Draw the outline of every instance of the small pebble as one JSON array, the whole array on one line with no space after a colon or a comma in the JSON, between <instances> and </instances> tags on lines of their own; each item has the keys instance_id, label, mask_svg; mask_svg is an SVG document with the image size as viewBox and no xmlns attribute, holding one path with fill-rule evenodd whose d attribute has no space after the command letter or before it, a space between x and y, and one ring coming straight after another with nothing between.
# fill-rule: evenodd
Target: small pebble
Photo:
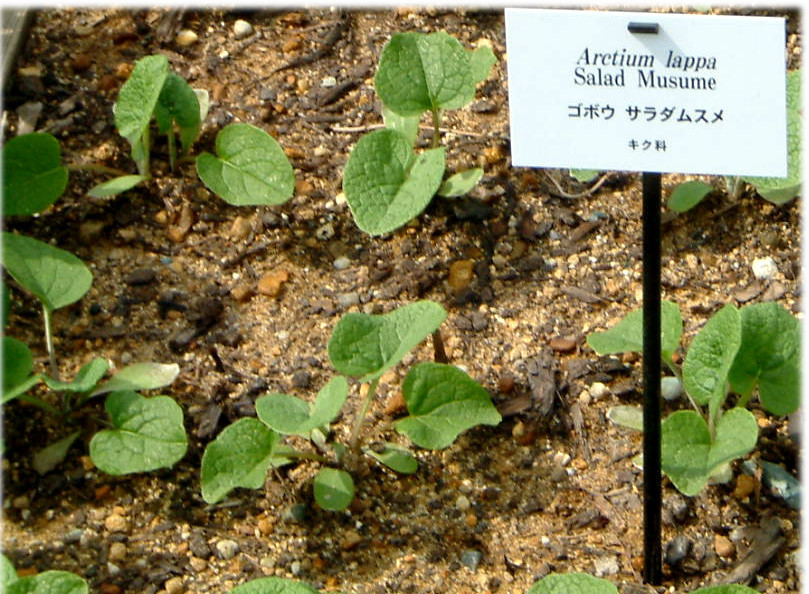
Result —
<instances>
[{"instance_id":1,"label":"small pebble","mask_svg":"<svg viewBox=\"0 0 809 594\"><path fill-rule=\"evenodd\" d=\"M611 555L609 556L600 557L594 561L594 575L597 577L603 577L616 574L620 570L617 557Z\"/></svg>"},{"instance_id":2,"label":"small pebble","mask_svg":"<svg viewBox=\"0 0 809 594\"><path fill-rule=\"evenodd\" d=\"M678 565L687 558L691 550L692 545L692 541L684 535L678 535L667 544L664 559L665 563L673 567Z\"/></svg>"},{"instance_id":3,"label":"small pebble","mask_svg":"<svg viewBox=\"0 0 809 594\"><path fill-rule=\"evenodd\" d=\"M164 587L166 594L181 594L184 590L183 578L179 576L176 576L169 579L164 583Z\"/></svg>"},{"instance_id":4,"label":"small pebble","mask_svg":"<svg viewBox=\"0 0 809 594\"><path fill-rule=\"evenodd\" d=\"M240 549L238 543L229 539L224 539L216 542L216 550L219 557L225 560L231 559L236 556Z\"/></svg>"},{"instance_id":5,"label":"small pebble","mask_svg":"<svg viewBox=\"0 0 809 594\"><path fill-rule=\"evenodd\" d=\"M187 47L192 45L197 42L199 38L197 34L193 31L189 29L183 29L178 32L176 36L175 41L179 46L183 47Z\"/></svg>"},{"instance_id":6,"label":"small pebble","mask_svg":"<svg viewBox=\"0 0 809 594\"><path fill-rule=\"evenodd\" d=\"M344 256L340 256L334 260L333 264L334 270L343 270L347 269L350 265L351 261L348 257Z\"/></svg>"},{"instance_id":7,"label":"small pebble","mask_svg":"<svg viewBox=\"0 0 809 594\"><path fill-rule=\"evenodd\" d=\"M300 575L302 571L301 562L297 560L291 563L290 568L291 573L295 576L300 576Z\"/></svg>"},{"instance_id":8,"label":"small pebble","mask_svg":"<svg viewBox=\"0 0 809 594\"><path fill-rule=\"evenodd\" d=\"M346 532L346 533L341 542L341 548L345 551L353 550L359 545L362 540L362 538L359 533L354 530L350 530Z\"/></svg>"},{"instance_id":9,"label":"small pebble","mask_svg":"<svg viewBox=\"0 0 809 594\"><path fill-rule=\"evenodd\" d=\"M605 384L601 382L595 382L589 387L589 392L592 397L597 400L601 399L609 395L609 390Z\"/></svg>"},{"instance_id":10,"label":"small pebble","mask_svg":"<svg viewBox=\"0 0 809 594\"><path fill-rule=\"evenodd\" d=\"M323 241L330 239L334 236L335 232L333 225L330 223L326 223L320 227L315 231L315 235L318 240Z\"/></svg>"},{"instance_id":11,"label":"small pebble","mask_svg":"<svg viewBox=\"0 0 809 594\"><path fill-rule=\"evenodd\" d=\"M246 37L253 33L253 28L251 24L244 20L239 19L234 22L233 28L234 34L237 39L241 39Z\"/></svg>"},{"instance_id":12,"label":"small pebble","mask_svg":"<svg viewBox=\"0 0 809 594\"><path fill-rule=\"evenodd\" d=\"M127 548L125 544L121 542L113 542L110 546L109 553L108 557L109 561L115 562L119 562L123 561L126 557L127 552Z\"/></svg>"},{"instance_id":13,"label":"small pebble","mask_svg":"<svg viewBox=\"0 0 809 594\"><path fill-rule=\"evenodd\" d=\"M752 270L755 277L760 280L768 280L774 277L778 273L777 265L771 257L767 256L768 257L754 259L752 263Z\"/></svg>"},{"instance_id":14,"label":"small pebble","mask_svg":"<svg viewBox=\"0 0 809 594\"><path fill-rule=\"evenodd\" d=\"M451 288L457 290L461 290L467 288L471 283L474 275L473 264L472 260L460 260L453 262L450 266L448 283Z\"/></svg>"},{"instance_id":15,"label":"small pebble","mask_svg":"<svg viewBox=\"0 0 809 594\"><path fill-rule=\"evenodd\" d=\"M714 549L719 556L725 558L733 557L735 555L736 551L735 545L726 537L722 535L716 535L714 539Z\"/></svg>"},{"instance_id":16,"label":"small pebble","mask_svg":"<svg viewBox=\"0 0 809 594\"><path fill-rule=\"evenodd\" d=\"M465 512L469 510L471 506L469 499L464 495L462 494L458 496L455 504L456 508L462 512Z\"/></svg>"},{"instance_id":17,"label":"small pebble","mask_svg":"<svg viewBox=\"0 0 809 594\"><path fill-rule=\"evenodd\" d=\"M351 292L347 293L342 293L337 296L337 301L341 308L346 309L359 303L360 299L359 293L355 292Z\"/></svg>"},{"instance_id":18,"label":"small pebble","mask_svg":"<svg viewBox=\"0 0 809 594\"><path fill-rule=\"evenodd\" d=\"M661 379L661 396L667 401L674 401L680 398L684 394L682 384L676 377L668 376Z\"/></svg>"},{"instance_id":19,"label":"small pebble","mask_svg":"<svg viewBox=\"0 0 809 594\"><path fill-rule=\"evenodd\" d=\"M259 280L257 289L259 293L271 297L278 297L281 293L284 282L285 284L289 279L289 273L285 270L276 270L264 274Z\"/></svg>"},{"instance_id":20,"label":"small pebble","mask_svg":"<svg viewBox=\"0 0 809 594\"><path fill-rule=\"evenodd\" d=\"M129 523L127 519L119 514L114 513L111 514L105 519L104 524L106 529L111 532L123 532L127 531L129 527Z\"/></svg>"},{"instance_id":21,"label":"small pebble","mask_svg":"<svg viewBox=\"0 0 809 594\"><path fill-rule=\"evenodd\" d=\"M333 87L337 85L337 81L335 77L333 76L327 76L321 80L321 86L325 88L329 88Z\"/></svg>"},{"instance_id":22,"label":"small pebble","mask_svg":"<svg viewBox=\"0 0 809 594\"><path fill-rule=\"evenodd\" d=\"M571 338L565 337L555 337L549 341L549 345L554 351L561 352L568 352L572 351L576 348L577 344L575 340Z\"/></svg>"},{"instance_id":23,"label":"small pebble","mask_svg":"<svg viewBox=\"0 0 809 594\"><path fill-rule=\"evenodd\" d=\"M474 550L466 550L462 552L460 559L461 563L472 571L476 571L482 560L483 556L481 552Z\"/></svg>"}]
</instances>

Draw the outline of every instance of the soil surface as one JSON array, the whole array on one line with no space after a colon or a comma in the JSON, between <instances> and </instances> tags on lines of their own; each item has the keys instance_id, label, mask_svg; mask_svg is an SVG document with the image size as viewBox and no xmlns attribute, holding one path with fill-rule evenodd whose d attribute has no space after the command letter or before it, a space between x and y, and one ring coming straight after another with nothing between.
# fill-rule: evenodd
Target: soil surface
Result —
<instances>
[{"instance_id":1,"label":"soil surface","mask_svg":"<svg viewBox=\"0 0 809 594\"><path fill-rule=\"evenodd\" d=\"M748 572L748 583L762 592L798 592L799 514L736 463L733 480L686 499L664 481L664 579L661 587L642 585L642 472L632 464L642 437L605 419L609 406L642 403L639 357L598 357L585 343L587 333L608 328L641 304L641 176L611 172L599 186L577 182L564 171L516 169L509 162L505 31L500 10L263 11L49 10L37 12L4 95L3 132L7 138L19 132L23 104L42 103L34 128L58 136L66 164L95 163L135 172L127 145L114 128L112 105L136 58L164 53L177 73L211 94L211 111L193 153L212 151L215 135L226 124L239 120L260 126L281 141L296 171L296 194L286 205L272 208L234 208L206 190L188 161L172 174L162 139L155 140L152 180L114 199L90 199L85 192L105 177L85 171L72 174L66 195L39 217L6 221L7 227L51 242L80 256L94 272L93 288L80 302L55 314L57 358L64 378L98 355L120 367L136 361L177 362L182 370L176 382L163 391L182 404L189 438L188 454L170 470L116 478L95 470L87 454L88 439L106 423L102 402L93 401L65 422L17 401L5 407L3 550L23 575L56 568L85 576L95 593L222 592L256 577L274 575L300 579L330 592L522 592L548 572L583 571L606 577L624 592L684 592ZM200 496L199 471L203 449L227 424L254 413L255 398L272 390L311 398L333 375L325 348L333 326L346 311L385 312L420 298L441 302L450 314L440 331L446 356L487 388L504 417L500 426L471 429L445 451L419 451L420 471L405 477L372 465L357 477L357 498L346 513L319 510L310 491L315 464L296 465L271 473L263 490L236 490L222 503L208 506ZM449 172L482 165L487 173L467 199L437 200L406 228L377 239L358 231L341 191L342 172L353 144L382 121L372 82L380 50L392 33L446 30L468 47L489 43L499 60L471 105L444 118ZM661 239L664 298L677 302L684 316L684 345L723 304L775 300L800 315L800 200L774 207L749 189L733 201L720 178L703 178L717 189L696 208L677 217L664 208ZM400 439L387 423L400 412L399 383L412 362L433 359L436 349L429 339L383 379L365 440ZM760 426L760 446L748 458L769 460L797 473L798 449L789 419L773 418L752 405ZM15 289L7 332L31 345L39 369L47 369L39 308L32 298ZM84 432L61 465L42 477L32 469L31 455L75 428ZM800 67L797 13L766 12L788 18L789 68ZM359 397L355 389L334 432L346 437ZM753 276L752 261L772 257L778 272L763 280ZM191 45L180 45L177 34L187 28L198 36ZM666 197L682 178L668 174L662 178ZM237 39L235 20L247 20L253 31ZM748 554L770 550L757 567ZM665 403L667 413L685 404Z\"/></svg>"}]
</instances>

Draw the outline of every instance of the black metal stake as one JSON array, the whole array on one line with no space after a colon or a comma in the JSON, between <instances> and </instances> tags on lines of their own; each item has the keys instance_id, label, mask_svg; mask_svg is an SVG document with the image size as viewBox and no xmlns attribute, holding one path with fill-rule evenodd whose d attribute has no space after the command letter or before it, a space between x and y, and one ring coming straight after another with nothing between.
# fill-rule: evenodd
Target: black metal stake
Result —
<instances>
[{"instance_id":1,"label":"black metal stake","mask_svg":"<svg viewBox=\"0 0 809 594\"><path fill-rule=\"evenodd\" d=\"M661 450L661 412L660 397L661 359L661 243L660 235L661 219L661 174L644 172L642 178L643 204L643 356L644 410L643 418L644 516L644 581L654 585L660 584L662 577L661 525L662 491Z\"/></svg>"}]
</instances>

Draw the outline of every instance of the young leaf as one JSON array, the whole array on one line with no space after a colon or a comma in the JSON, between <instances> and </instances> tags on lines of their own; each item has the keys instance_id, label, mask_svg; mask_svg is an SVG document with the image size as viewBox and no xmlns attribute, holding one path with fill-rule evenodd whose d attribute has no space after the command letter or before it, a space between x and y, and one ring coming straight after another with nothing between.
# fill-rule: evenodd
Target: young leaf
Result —
<instances>
[{"instance_id":1,"label":"young leaf","mask_svg":"<svg viewBox=\"0 0 809 594\"><path fill-rule=\"evenodd\" d=\"M332 364L339 373L352 377L359 377L361 381L368 382L382 375L386 370L395 365L413 348L438 328L446 318L446 312L440 304L428 301L420 301L400 307L386 314L372 315L357 312L347 314L340 319L334 329L328 345L328 354Z\"/></svg>"},{"instance_id":2,"label":"young leaf","mask_svg":"<svg viewBox=\"0 0 809 594\"><path fill-rule=\"evenodd\" d=\"M344 171L343 187L348 203L358 227L370 235L380 235L394 230L404 225L424 210L440 186L445 166L444 148L428 149L414 157L409 141L400 133L394 130L385 129L371 132L360 139L350 155Z\"/></svg>"},{"instance_id":3,"label":"young leaf","mask_svg":"<svg viewBox=\"0 0 809 594\"><path fill-rule=\"evenodd\" d=\"M402 389L409 416L395 422L394 427L421 448L437 450L449 446L461 432L480 424L497 425L502 418L493 405L489 393L475 381L457 367L435 363L421 363L412 368L405 378Z\"/></svg>"},{"instance_id":4,"label":"young leaf","mask_svg":"<svg viewBox=\"0 0 809 594\"><path fill-rule=\"evenodd\" d=\"M714 190L713 186L698 180L691 180L678 185L674 190L668 200L667 204L672 211L680 213L688 211L695 206L706 196Z\"/></svg>"},{"instance_id":5,"label":"young leaf","mask_svg":"<svg viewBox=\"0 0 809 594\"><path fill-rule=\"evenodd\" d=\"M32 374L33 368L33 357L27 345L21 341L12 337L7 336L3 336L2 341L3 373L2 377L3 393L4 393L3 402L7 400L5 394L13 390L18 386L26 382Z\"/></svg>"},{"instance_id":6,"label":"young leaf","mask_svg":"<svg viewBox=\"0 0 809 594\"><path fill-rule=\"evenodd\" d=\"M260 420L277 432L284 434L293 434L307 437L312 430L330 424L339 413L348 395L348 382L341 376L336 376L320 390L313 406L297 397L276 393L263 396L257 399L255 405L257 414Z\"/></svg>"},{"instance_id":7,"label":"young leaf","mask_svg":"<svg viewBox=\"0 0 809 594\"><path fill-rule=\"evenodd\" d=\"M741 309L741 344L729 373L729 379L734 391L746 397L750 396L758 384L761 405L769 412L778 416L792 413L799 407L801 395L800 358L801 334L799 321L782 306L774 302L747 305Z\"/></svg>"},{"instance_id":8,"label":"young leaf","mask_svg":"<svg viewBox=\"0 0 809 594\"><path fill-rule=\"evenodd\" d=\"M223 128L216 137L216 156L206 153L199 154L196 161L197 172L204 184L228 203L239 206L250 205L280 205L292 197L295 185L294 171L281 146L274 138L261 129L246 123L234 123Z\"/></svg>"},{"instance_id":9,"label":"young leaf","mask_svg":"<svg viewBox=\"0 0 809 594\"><path fill-rule=\"evenodd\" d=\"M104 376L109 366L108 361L102 357L97 357L81 368L72 381L64 381L56 380L47 376L43 377L45 383L52 391L90 392L96 385Z\"/></svg>"},{"instance_id":10,"label":"young leaf","mask_svg":"<svg viewBox=\"0 0 809 594\"><path fill-rule=\"evenodd\" d=\"M418 462L408 450L394 444L386 443L381 451L376 451L370 448L364 448L363 451L368 455L394 471L403 474L414 474L418 469Z\"/></svg>"},{"instance_id":11,"label":"young leaf","mask_svg":"<svg viewBox=\"0 0 809 594\"><path fill-rule=\"evenodd\" d=\"M711 586L697 589L691 592L691 594L758 594L758 591L746 586L735 584L726 584L728 585Z\"/></svg>"},{"instance_id":12,"label":"young leaf","mask_svg":"<svg viewBox=\"0 0 809 594\"><path fill-rule=\"evenodd\" d=\"M403 135L412 148L419 136L420 114L411 116L402 116L392 111L383 104L382 109L382 114L384 123L387 129L395 130Z\"/></svg>"},{"instance_id":13,"label":"young leaf","mask_svg":"<svg viewBox=\"0 0 809 594\"><path fill-rule=\"evenodd\" d=\"M90 442L90 455L95 465L101 470L113 476L148 471L171 466L184 456L187 448L187 438L183 423L183 411L172 398L166 396L144 397L132 391L118 391L110 394L105 403L105 408L110 416L114 429L99 431Z\"/></svg>"},{"instance_id":14,"label":"young leaf","mask_svg":"<svg viewBox=\"0 0 809 594\"><path fill-rule=\"evenodd\" d=\"M714 419L726 396L726 384L731 366L741 343L741 320L739 311L733 304L728 304L712 316L706 324L694 338L689 348L682 368L683 384L687 393L700 405L709 405L710 415Z\"/></svg>"},{"instance_id":15,"label":"young leaf","mask_svg":"<svg viewBox=\"0 0 809 594\"><path fill-rule=\"evenodd\" d=\"M420 114L427 110L452 109L463 107L474 98L476 81L473 77L469 57L460 42L445 32L427 34L410 32L395 34L382 50L375 80L375 87L383 103L393 111L404 116Z\"/></svg>"},{"instance_id":16,"label":"young leaf","mask_svg":"<svg viewBox=\"0 0 809 594\"><path fill-rule=\"evenodd\" d=\"M794 70L787 73L787 132L788 172L786 178L760 177L745 177L744 180L756 187L759 194L764 198L776 204L783 204L801 194L802 162L801 152L803 119L802 115L801 84L801 70Z\"/></svg>"},{"instance_id":17,"label":"young leaf","mask_svg":"<svg viewBox=\"0 0 809 594\"><path fill-rule=\"evenodd\" d=\"M82 261L70 253L35 239L24 236L2 232L3 265L11 276L28 291L38 298L49 311L61 308L77 301L88 291L92 283L92 274Z\"/></svg>"},{"instance_id":18,"label":"young leaf","mask_svg":"<svg viewBox=\"0 0 809 594\"><path fill-rule=\"evenodd\" d=\"M47 133L32 133L12 138L3 148L3 216L20 215L29 215L40 212L55 202L64 192L68 179L68 171L61 163L61 153L59 144L56 138Z\"/></svg>"},{"instance_id":19,"label":"young leaf","mask_svg":"<svg viewBox=\"0 0 809 594\"><path fill-rule=\"evenodd\" d=\"M87 582L79 576L71 572L50 570L36 575L20 578L10 584L6 590L6 594L88 594L89 590Z\"/></svg>"},{"instance_id":20,"label":"young leaf","mask_svg":"<svg viewBox=\"0 0 809 594\"><path fill-rule=\"evenodd\" d=\"M180 133L180 138L184 153L187 153L199 133L201 126L199 101L195 92L182 77L173 72L169 72L165 80L154 111L158 129L161 134L173 134L173 124L176 123Z\"/></svg>"},{"instance_id":21,"label":"young leaf","mask_svg":"<svg viewBox=\"0 0 809 594\"><path fill-rule=\"evenodd\" d=\"M332 511L340 511L346 509L350 504L354 497L355 491L354 483L351 475L344 471L331 468L321 468L314 480L314 493L315 499L319 506L325 510Z\"/></svg>"},{"instance_id":22,"label":"young leaf","mask_svg":"<svg viewBox=\"0 0 809 594\"><path fill-rule=\"evenodd\" d=\"M470 72L472 83L477 84L486 80L490 75L492 66L497 62L496 56L491 48L486 46L480 46L474 50L470 50L468 53L470 60Z\"/></svg>"},{"instance_id":23,"label":"young leaf","mask_svg":"<svg viewBox=\"0 0 809 594\"><path fill-rule=\"evenodd\" d=\"M587 342L599 356L629 352L643 352L643 312L641 308L631 312L617 324L613 327L605 331L592 333L587 336ZM683 327L681 315L677 305L668 301L661 301L661 354L664 360L671 361L674 353L679 345Z\"/></svg>"},{"instance_id":24,"label":"young leaf","mask_svg":"<svg viewBox=\"0 0 809 594\"><path fill-rule=\"evenodd\" d=\"M597 177L600 172L599 170L585 169L570 169L569 172L572 177L578 181L583 183L591 181Z\"/></svg>"},{"instance_id":25,"label":"young leaf","mask_svg":"<svg viewBox=\"0 0 809 594\"><path fill-rule=\"evenodd\" d=\"M11 562L4 554L0 553L0 588L4 590L19 579L16 573L16 570Z\"/></svg>"},{"instance_id":26,"label":"young leaf","mask_svg":"<svg viewBox=\"0 0 809 594\"><path fill-rule=\"evenodd\" d=\"M82 431L75 431L69 435L51 444L35 453L32 462L32 466L39 475L44 475L51 471L64 460L71 446L80 435Z\"/></svg>"},{"instance_id":27,"label":"young leaf","mask_svg":"<svg viewBox=\"0 0 809 594\"><path fill-rule=\"evenodd\" d=\"M276 577L265 577L252 580L230 590L230 594L319 594L319 591L304 583Z\"/></svg>"},{"instance_id":28,"label":"young leaf","mask_svg":"<svg viewBox=\"0 0 809 594\"><path fill-rule=\"evenodd\" d=\"M127 390L132 391L147 390L160 388L170 385L179 374L179 364L166 364L146 362L132 364L123 368L112 376L109 380L97 387L89 396L92 397L110 392Z\"/></svg>"},{"instance_id":29,"label":"young leaf","mask_svg":"<svg viewBox=\"0 0 809 594\"><path fill-rule=\"evenodd\" d=\"M104 198L122 193L136 186L143 181L147 179L146 175L133 175L120 176L96 185L87 192L88 196L96 198Z\"/></svg>"},{"instance_id":30,"label":"young leaf","mask_svg":"<svg viewBox=\"0 0 809 594\"><path fill-rule=\"evenodd\" d=\"M474 188L483 175L483 169L479 168L475 168L459 172L453 175L442 183L437 192L438 195L445 197L456 197L464 195Z\"/></svg>"},{"instance_id":31,"label":"young leaf","mask_svg":"<svg viewBox=\"0 0 809 594\"><path fill-rule=\"evenodd\" d=\"M208 503L216 503L226 496L232 489L239 487L257 489L263 486L268 470L274 463L273 461L280 436L256 418L243 418L227 427L206 447L201 464L201 485L203 499Z\"/></svg>"},{"instance_id":32,"label":"young leaf","mask_svg":"<svg viewBox=\"0 0 809 594\"><path fill-rule=\"evenodd\" d=\"M610 582L602 578L598 578L584 573L571 573L567 574L549 574L532 585L527 594L618 594L617 588Z\"/></svg>"},{"instance_id":33,"label":"young leaf","mask_svg":"<svg viewBox=\"0 0 809 594\"><path fill-rule=\"evenodd\" d=\"M706 484L714 471L723 464L745 455L755 447L758 433L758 427L755 417L747 410L739 407L728 410L716 423L716 439L712 441L708 425L700 414L692 410L675 412L663 421L661 427L661 468L682 493L689 496L698 494Z\"/></svg>"},{"instance_id":34,"label":"young leaf","mask_svg":"<svg viewBox=\"0 0 809 594\"><path fill-rule=\"evenodd\" d=\"M607 411L606 416L611 422L617 425L642 432L644 430L643 417L643 409L639 406L623 405L611 406Z\"/></svg>"},{"instance_id":35,"label":"young leaf","mask_svg":"<svg viewBox=\"0 0 809 594\"><path fill-rule=\"evenodd\" d=\"M115 123L119 134L128 140L133 146L149 124L169 70L167 57L160 55L154 55L145 57L137 61L129 78L121 88L114 109Z\"/></svg>"}]
</instances>

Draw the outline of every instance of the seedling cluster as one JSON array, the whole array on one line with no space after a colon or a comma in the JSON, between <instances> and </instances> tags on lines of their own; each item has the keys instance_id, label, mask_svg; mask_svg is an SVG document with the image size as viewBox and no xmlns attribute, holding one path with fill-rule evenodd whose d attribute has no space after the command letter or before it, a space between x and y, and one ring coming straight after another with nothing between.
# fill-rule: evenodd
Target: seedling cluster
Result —
<instances>
[{"instance_id":1,"label":"seedling cluster","mask_svg":"<svg viewBox=\"0 0 809 594\"><path fill-rule=\"evenodd\" d=\"M692 496L700 492L713 477L728 475L728 463L749 453L756 445L758 434L757 418L746 408L757 390L759 405L770 414L781 416L794 412L800 404L800 325L798 320L783 307L773 302L748 305L740 309L731 304L726 305L713 316L693 339L681 368L675 363L675 355L679 347L683 326L679 308L673 302L663 301L661 305L661 360L684 388L693 409L673 412L662 423L661 462L662 470L682 493ZM634 310L610 330L590 334L586 341L600 355L642 351L643 321L642 310ZM739 396L731 407L728 399L731 392Z\"/></svg>"},{"instance_id":2,"label":"seedling cluster","mask_svg":"<svg viewBox=\"0 0 809 594\"><path fill-rule=\"evenodd\" d=\"M304 459L317 461L321 466L314 480L314 497L320 508L336 511L346 509L354 498L355 486L350 470L355 456L361 452L394 471L406 474L417 472L418 460L405 448L395 443L385 443L375 447L362 447L362 429L382 375L401 361L403 357L437 329L447 316L445 310L435 302L420 301L399 308L387 314L373 315L358 313L348 313L336 325L328 345L329 360L339 373L322 388L312 404L295 396L273 393L259 397L256 402L257 419L245 418L230 425L207 447L202 461L201 480L203 498L210 503L218 502L235 487L258 488L263 486L269 469ZM487 391L456 366L425 362L412 367L403 381L402 392L409 415L392 423L394 428L418 447L435 450L450 446L461 432L480 424L496 425L501 421ZM348 377L366 390L356 414L348 445L334 440L330 426L342 412L350 387ZM282 442L282 436L296 436L312 442L316 451L298 451Z\"/></svg>"}]
</instances>

